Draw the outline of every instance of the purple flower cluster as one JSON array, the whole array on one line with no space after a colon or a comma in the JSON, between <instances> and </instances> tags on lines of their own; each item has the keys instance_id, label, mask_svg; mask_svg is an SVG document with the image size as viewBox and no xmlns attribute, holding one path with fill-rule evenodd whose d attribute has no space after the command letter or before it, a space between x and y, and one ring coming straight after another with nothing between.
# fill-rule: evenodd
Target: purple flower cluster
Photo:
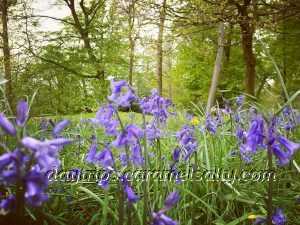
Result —
<instances>
[{"instance_id":1,"label":"purple flower cluster","mask_svg":"<svg viewBox=\"0 0 300 225\"><path fill-rule=\"evenodd\" d=\"M221 117L222 116L218 115L217 114L216 121L213 120L210 114L209 113L206 117L206 123L202 128L201 130L203 131L206 130L210 132L211 134L215 134L217 133L216 129L218 125L220 125L221 120L220 122Z\"/></svg>"},{"instance_id":2,"label":"purple flower cluster","mask_svg":"<svg viewBox=\"0 0 300 225\"><path fill-rule=\"evenodd\" d=\"M174 225L178 224L178 222L173 220L164 214L167 211L174 207L180 199L180 194L179 196L178 191L175 190L166 198L163 209L156 213L157 212L152 212L152 220L151 225Z\"/></svg>"},{"instance_id":3,"label":"purple flower cluster","mask_svg":"<svg viewBox=\"0 0 300 225\"><path fill-rule=\"evenodd\" d=\"M143 136L144 132L141 128L134 124L130 123L130 125L129 123L125 129L124 127L124 130L118 134L116 139L112 142L112 145L117 148L124 148L125 146L129 146L133 148Z\"/></svg>"},{"instance_id":4,"label":"purple flower cluster","mask_svg":"<svg viewBox=\"0 0 300 225\"><path fill-rule=\"evenodd\" d=\"M236 107L243 104L244 103L245 95L241 95L237 97L235 104Z\"/></svg>"},{"instance_id":5,"label":"purple flower cluster","mask_svg":"<svg viewBox=\"0 0 300 225\"><path fill-rule=\"evenodd\" d=\"M145 132L141 128L136 125L132 123L129 124L125 127L121 127L121 129L118 129L118 126L122 126L118 118L115 118L116 111L112 105L105 105L100 108L97 113L95 117L91 121L101 126L105 127L107 136L113 136L116 138L107 145L117 148L122 149L128 146L132 152L132 162L137 165L142 165L141 149L139 141L143 136ZM95 163L99 162L99 156L100 155L96 156L96 149L95 151L96 146L92 146L86 160L91 163ZM110 165L112 161L112 156L111 150L106 150L102 155L100 154L101 157L103 157L103 160L107 161L107 157L111 158L109 159ZM105 167L103 163L101 163L103 167ZM127 158L125 163L127 163Z\"/></svg>"},{"instance_id":6,"label":"purple flower cluster","mask_svg":"<svg viewBox=\"0 0 300 225\"><path fill-rule=\"evenodd\" d=\"M21 141L22 145L28 149L29 149L31 153L34 157L36 160L42 171L46 171L50 169L54 166L59 166L58 153L59 150L65 145L69 144L73 142L73 139L57 138L58 139L47 140L42 142L31 137L24 137Z\"/></svg>"},{"instance_id":7,"label":"purple flower cluster","mask_svg":"<svg viewBox=\"0 0 300 225\"><path fill-rule=\"evenodd\" d=\"M239 151L240 155L245 161L249 163L253 161L252 160L249 155L250 154L256 154L258 149L262 147L263 147L263 141L265 137L264 133L264 129L263 120L261 117L258 117L253 120L252 120L250 128L248 132L244 132L244 135L245 143L240 145L240 149Z\"/></svg>"},{"instance_id":8,"label":"purple flower cluster","mask_svg":"<svg viewBox=\"0 0 300 225\"><path fill-rule=\"evenodd\" d=\"M28 106L26 102L22 100L21 99L18 103L17 112L17 117L15 121L16 121L17 126L21 128L24 127L25 124L28 118L29 114Z\"/></svg>"},{"instance_id":9,"label":"purple flower cluster","mask_svg":"<svg viewBox=\"0 0 300 225\"><path fill-rule=\"evenodd\" d=\"M282 211L278 208L277 208L276 212L277 213L272 215L272 221L274 225L284 225L286 221L287 221L285 216L283 215ZM263 218L258 218L254 220L254 225L265 224L266 224L266 220Z\"/></svg>"},{"instance_id":10,"label":"purple flower cluster","mask_svg":"<svg viewBox=\"0 0 300 225\"><path fill-rule=\"evenodd\" d=\"M198 145L194 131L194 127L192 126L185 125L182 130L177 132L177 140L180 144L186 151L186 153L184 157L183 156L183 161L187 161L189 157L193 152L197 151Z\"/></svg>"},{"instance_id":11,"label":"purple flower cluster","mask_svg":"<svg viewBox=\"0 0 300 225\"><path fill-rule=\"evenodd\" d=\"M156 89L151 90L151 94L150 98L144 97L140 100L140 107L141 109L143 114L148 114L153 115L153 121L150 123L146 123L146 131L145 129L147 140L152 144L155 140L159 141L160 137L162 136L163 132L161 128L165 126L166 122L169 117L169 115L175 115L174 112L170 112L170 108L174 107L174 104L171 104L171 100L163 98Z\"/></svg>"},{"instance_id":12,"label":"purple flower cluster","mask_svg":"<svg viewBox=\"0 0 300 225\"><path fill-rule=\"evenodd\" d=\"M140 198L137 196L135 194L131 187L130 187L128 183L127 178L126 176L120 176L120 179L122 184L122 188L127 198L127 202L125 203L129 204L136 203Z\"/></svg>"},{"instance_id":13,"label":"purple flower cluster","mask_svg":"<svg viewBox=\"0 0 300 225\"><path fill-rule=\"evenodd\" d=\"M104 173L104 175L100 178L101 179L97 181L97 185L101 188L103 189L107 189L109 187L109 183L110 173L112 172L108 171Z\"/></svg>"},{"instance_id":14,"label":"purple flower cluster","mask_svg":"<svg viewBox=\"0 0 300 225\"><path fill-rule=\"evenodd\" d=\"M44 137L45 137L47 132L48 126L49 125L46 119L44 118L43 117L40 121L39 125L41 129L42 135Z\"/></svg>"},{"instance_id":15,"label":"purple flower cluster","mask_svg":"<svg viewBox=\"0 0 300 225\"><path fill-rule=\"evenodd\" d=\"M156 126L154 124L150 123L149 122L146 126L146 130L147 138L150 142L158 139L161 137L162 131L160 129L156 128Z\"/></svg>"},{"instance_id":16,"label":"purple flower cluster","mask_svg":"<svg viewBox=\"0 0 300 225\"><path fill-rule=\"evenodd\" d=\"M13 124L1 113L0 114L0 125L4 132L4 133L14 137L17 136L17 131Z\"/></svg>"},{"instance_id":17,"label":"purple flower cluster","mask_svg":"<svg viewBox=\"0 0 300 225\"><path fill-rule=\"evenodd\" d=\"M110 136L115 136L117 135L117 131L118 119L113 115L115 115L115 111L114 106L113 106L109 104L108 105L104 105L100 107L100 108L97 112L95 117L92 120L91 118L91 122L99 125L100 126L105 127L107 136L112 135Z\"/></svg>"},{"instance_id":18,"label":"purple flower cluster","mask_svg":"<svg viewBox=\"0 0 300 225\"><path fill-rule=\"evenodd\" d=\"M175 148L177 149L174 149L173 154L173 162L170 166L170 172L173 173L175 179L178 185L181 185L182 184L182 180L179 175L179 173L175 166L179 161L180 156L182 152L183 151L179 148Z\"/></svg>"},{"instance_id":19,"label":"purple flower cluster","mask_svg":"<svg viewBox=\"0 0 300 225\"><path fill-rule=\"evenodd\" d=\"M152 93L150 98L143 97L140 101L140 106L144 114L150 114L154 116L154 119L153 124L158 124L156 123L164 124L168 118L168 114L174 114L169 112L168 113L168 108L172 107L171 100L169 99L165 99L160 95L156 89L154 89L150 92Z\"/></svg>"},{"instance_id":20,"label":"purple flower cluster","mask_svg":"<svg viewBox=\"0 0 300 225\"><path fill-rule=\"evenodd\" d=\"M27 103L22 100L20 100L17 107L17 118L15 119L16 127L0 112L0 125L6 134L11 136L16 137L17 147L14 151L10 151L3 143L2 146L6 151L6 153L0 156L0 172L1 178L0 182L7 187L11 187L16 192L22 189L24 193L25 202L30 206L39 206L50 197L45 191L48 186L48 180L43 174L48 170L54 166L59 166L58 152L63 146L72 142L72 139L59 138L50 140L42 141L37 140L31 137L22 137L23 133L22 129L26 124L29 112ZM5 214L14 209L19 196L12 195L4 198L0 204L1 208L1 214ZM65 126L62 127L60 123L58 127L54 127L58 134ZM29 151L24 151L26 147Z\"/></svg>"},{"instance_id":21,"label":"purple flower cluster","mask_svg":"<svg viewBox=\"0 0 300 225\"><path fill-rule=\"evenodd\" d=\"M86 161L90 163L100 163L104 169L105 168L111 166L114 160L113 158L111 149L107 146L103 151L98 154L97 153L97 145L94 143L93 143L90 149L86 158Z\"/></svg>"},{"instance_id":22,"label":"purple flower cluster","mask_svg":"<svg viewBox=\"0 0 300 225\"><path fill-rule=\"evenodd\" d=\"M246 115L245 110L241 109L243 108L238 108L234 114L234 118L236 123L241 124L243 124L246 120Z\"/></svg>"},{"instance_id":23,"label":"purple flower cluster","mask_svg":"<svg viewBox=\"0 0 300 225\"><path fill-rule=\"evenodd\" d=\"M55 138L57 138L59 133L65 129L68 125L70 123L70 119L65 119L67 120L64 120L54 126L52 132L52 136Z\"/></svg>"},{"instance_id":24,"label":"purple flower cluster","mask_svg":"<svg viewBox=\"0 0 300 225\"><path fill-rule=\"evenodd\" d=\"M229 115L233 114L232 113L232 111L229 105L230 105L230 101L226 99L223 99L223 103L225 106L224 112Z\"/></svg>"},{"instance_id":25,"label":"purple flower cluster","mask_svg":"<svg viewBox=\"0 0 300 225\"><path fill-rule=\"evenodd\" d=\"M111 143L111 145L117 148L122 149L128 146L129 148L132 152L131 160L133 164L141 166L142 164L142 160L140 140L144 136L144 132L141 128L136 125L132 123L131 123L127 125L127 127L120 133L119 133L115 140ZM126 164L127 162L128 158L127 160L126 158Z\"/></svg>"},{"instance_id":26,"label":"purple flower cluster","mask_svg":"<svg viewBox=\"0 0 300 225\"><path fill-rule=\"evenodd\" d=\"M108 98L110 101L114 103L118 106L125 107L129 107L132 101L134 101L138 100L133 89L127 82L123 80L119 81L114 81L113 79L111 80L110 81L110 86L112 93Z\"/></svg>"},{"instance_id":27,"label":"purple flower cluster","mask_svg":"<svg viewBox=\"0 0 300 225\"><path fill-rule=\"evenodd\" d=\"M296 124L294 122L293 117L293 113L291 109L291 108L288 107L286 108L282 111L282 113L284 120L284 127L286 131L292 131L296 129ZM296 111L295 113L295 117L297 117Z\"/></svg>"},{"instance_id":28,"label":"purple flower cluster","mask_svg":"<svg viewBox=\"0 0 300 225\"><path fill-rule=\"evenodd\" d=\"M290 159L294 154L297 149L300 148L300 144L296 143L293 142L286 138L282 136L277 137L276 134L272 128L269 128L268 131L269 136L268 137L268 144L270 147L272 151L272 152L276 157L278 161L277 162L277 166L280 167L281 167L288 164L290 160ZM284 147L285 151L281 148Z\"/></svg>"},{"instance_id":29,"label":"purple flower cluster","mask_svg":"<svg viewBox=\"0 0 300 225\"><path fill-rule=\"evenodd\" d=\"M120 159L122 168L123 167L127 166L130 161L135 165L141 166L143 163L143 159L141 151L140 139L144 138L144 130L132 122L127 124L123 124L118 114L117 108L118 106L125 107L129 107L132 101L137 101L138 99L130 85L125 81L117 81L111 80L111 88L112 94L107 98L113 103L111 104L103 105L98 111L95 117L90 121L93 123L105 128L106 138L104 144L105 148L102 152L98 153L97 149L99 145L96 140L94 140L88 153L86 159L87 162L92 163L100 163L102 167L108 171L97 182L98 186L104 189L108 188L110 173L114 171L120 171L115 167L119 165L115 163L115 159ZM139 197L135 195L133 190L129 185L125 177L121 175L120 179L122 189L127 197L127 204L136 203L139 199ZM113 155L113 149L118 149L119 153L118 157L114 158Z\"/></svg>"},{"instance_id":30,"label":"purple flower cluster","mask_svg":"<svg viewBox=\"0 0 300 225\"><path fill-rule=\"evenodd\" d=\"M270 125L266 125L261 117L259 115L251 121L250 128L248 132L244 132L243 142L240 142L240 147L239 151L241 158L247 162L251 164L252 160L249 155L251 154L255 154L261 149L270 149L277 159L277 164L279 168L289 163L290 159L294 154L296 150L300 147L300 143L295 143L286 138L279 134L278 135L278 130L276 122L276 117L270 118ZM283 146L285 150L282 149Z\"/></svg>"},{"instance_id":31,"label":"purple flower cluster","mask_svg":"<svg viewBox=\"0 0 300 225\"><path fill-rule=\"evenodd\" d=\"M0 202L0 215L5 215L11 211L15 208L15 196L11 195L9 195Z\"/></svg>"}]
</instances>

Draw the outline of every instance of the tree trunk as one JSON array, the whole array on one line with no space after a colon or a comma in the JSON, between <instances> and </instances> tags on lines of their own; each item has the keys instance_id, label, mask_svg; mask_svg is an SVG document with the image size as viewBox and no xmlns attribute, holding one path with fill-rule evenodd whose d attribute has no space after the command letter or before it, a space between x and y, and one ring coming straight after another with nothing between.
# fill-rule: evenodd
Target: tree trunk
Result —
<instances>
[{"instance_id":1,"label":"tree trunk","mask_svg":"<svg viewBox=\"0 0 300 225\"><path fill-rule=\"evenodd\" d=\"M227 36L226 45L225 44L224 48L225 64L228 65L230 61L231 45L232 39L231 35L232 37L233 24L231 23L230 22Z\"/></svg>"},{"instance_id":2,"label":"tree trunk","mask_svg":"<svg viewBox=\"0 0 300 225\"><path fill-rule=\"evenodd\" d=\"M1 5L2 19L2 33L3 49L4 61L4 65L5 79L7 79L8 80L7 85L7 93L9 104L12 105L13 97L12 75L11 72L11 58L9 42L8 27L8 11L9 5L8 0L3 0Z\"/></svg>"},{"instance_id":3,"label":"tree trunk","mask_svg":"<svg viewBox=\"0 0 300 225\"><path fill-rule=\"evenodd\" d=\"M128 80L130 85L132 86L133 82L133 69L134 57L135 53L134 55L135 44L134 41L132 37L129 37L130 47L129 63L129 69Z\"/></svg>"},{"instance_id":4,"label":"tree trunk","mask_svg":"<svg viewBox=\"0 0 300 225\"><path fill-rule=\"evenodd\" d=\"M163 57L163 50L162 46L163 42L163 38L164 26L166 14L166 0L163 1L161 12L160 10L159 22L158 26L159 30L157 42L157 88L158 92L162 95L162 83Z\"/></svg>"},{"instance_id":5,"label":"tree trunk","mask_svg":"<svg viewBox=\"0 0 300 225\"><path fill-rule=\"evenodd\" d=\"M209 94L207 102L206 112L207 114L211 112L210 111L214 104L217 86L218 84L219 76L222 62L222 58L224 46L224 24L222 20L221 19L218 23L218 42L216 58L214 66L213 76L212 80ZM218 2L220 8L220 0Z\"/></svg>"},{"instance_id":6,"label":"tree trunk","mask_svg":"<svg viewBox=\"0 0 300 225\"><path fill-rule=\"evenodd\" d=\"M133 66L135 54L134 52L135 50L135 40L132 35L133 35L134 20L135 0L133 0L130 5L128 9L128 27L129 25L128 33L128 37L130 46L129 61L129 68L128 81L131 86L132 86L133 82Z\"/></svg>"},{"instance_id":7,"label":"tree trunk","mask_svg":"<svg viewBox=\"0 0 300 225\"><path fill-rule=\"evenodd\" d=\"M168 59L168 85L169 99L172 99L172 61L171 56L173 55L169 54Z\"/></svg>"},{"instance_id":8,"label":"tree trunk","mask_svg":"<svg viewBox=\"0 0 300 225\"><path fill-rule=\"evenodd\" d=\"M254 96L254 91L255 73L255 69L256 61L253 52L253 47L252 49L253 41L253 33L251 30L249 22L247 22L243 24L240 24L242 31L242 40L243 54L246 67L246 90L247 94Z\"/></svg>"},{"instance_id":9,"label":"tree trunk","mask_svg":"<svg viewBox=\"0 0 300 225\"><path fill-rule=\"evenodd\" d=\"M83 41L86 50L91 61L93 62L96 73L98 79L104 81L105 79L104 69L100 67L101 61L96 56L90 42L89 31L89 27L88 19L89 15L84 6L84 2L80 0L80 6L84 15L85 19L85 26L83 26L79 19L78 15L75 8L75 4L74 0L64 0L69 8L71 12L74 22L75 27L79 33L81 38Z\"/></svg>"},{"instance_id":10,"label":"tree trunk","mask_svg":"<svg viewBox=\"0 0 300 225\"><path fill-rule=\"evenodd\" d=\"M246 67L246 77L245 81L246 89L247 94L254 96L255 69L256 62L255 57L253 51L253 36L254 30L250 23L250 18L249 18L247 9L251 2L251 0L244 0L244 4L242 5L238 5L238 9L241 16L240 17L239 23L242 33L242 42L243 54Z\"/></svg>"}]
</instances>

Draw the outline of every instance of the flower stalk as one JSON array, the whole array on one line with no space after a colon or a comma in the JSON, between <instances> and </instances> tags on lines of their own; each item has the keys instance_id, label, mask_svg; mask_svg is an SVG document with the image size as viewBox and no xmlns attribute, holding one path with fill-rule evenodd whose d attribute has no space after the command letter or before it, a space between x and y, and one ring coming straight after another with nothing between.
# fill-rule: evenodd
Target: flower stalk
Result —
<instances>
[{"instance_id":1,"label":"flower stalk","mask_svg":"<svg viewBox=\"0 0 300 225\"><path fill-rule=\"evenodd\" d=\"M143 224L148 224L148 214L149 216L148 209L148 182L147 175L145 181L144 179L143 188ZM146 132L144 132L143 143L144 150L144 154L145 160L143 166L144 164L144 169L145 173L147 173L148 167L148 156L147 141L147 137ZM143 119L143 129L146 130L146 120L144 112L142 115Z\"/></svg>"},{"instance_id":2,"label":"flower stalk","mask_svg":"<svg viewBox=\"0 0 300 225\"><path fill-rule=\"evenodd\" d=\"M268 182L268 192L267 209L267 225L272 225L272 221L273 201L273 180L272 163L272 150L270 146L268 146L268 151L267 155L268 159L268 169L271 174L270 178Z\"/></svg>"}]
</instances>

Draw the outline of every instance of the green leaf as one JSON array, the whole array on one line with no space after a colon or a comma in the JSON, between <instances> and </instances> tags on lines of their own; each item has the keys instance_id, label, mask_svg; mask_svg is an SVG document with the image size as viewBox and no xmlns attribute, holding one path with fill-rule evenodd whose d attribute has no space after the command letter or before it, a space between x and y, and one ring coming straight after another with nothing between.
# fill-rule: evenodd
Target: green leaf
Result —
<instances>
[{"instance_id":1,"label":"green leaf","mask_svg":"<svg viewBox=\"0 0 300 225\"><path fill-rule=\"evenodd\" d=\"M44 211L43 212L44 216L45 215L56 222L58 224L63 225L67 225L58 219L60 218L55 217L55 216Z\"/></svg>"},{"instance_id":2,"label":"green leaf","mask_svg":"<svg viewBox=\"0 0 300 225\"><path fill-rule=\"evenodd\" d=\"M224 182L227 186L231 188L237 195L241 195L241 194L235 187L234 188L232 184L228 182Z\"/></svg>"},{"instance_id":3,"label":"green leaf","mask_svg":"<svg viewBox=\"0 0 300 225\"><path fill-rule=\"evenodd\" d=\"M33 215L32 211L28 208L26 208L26 211L34 221L36 221L36 217Z\"/></svg>"},{"instance_id":4,"label":"green leaf","mask_svg":"<svg viewBox=\"0 0 300 225\"><path fill-rule=\"evenodd\" d=\"M113 216L116 221L118 221L118 215L107 206L109 205L105 205L105 203L94 193L88 189L83 187L78 187L77 189L86 193L95 200L100 203L103 207L107 207L107 209Z\"/></svg>"},{"instance_id":5,"label":"green leaf","mask_svg":"<svg viewBox=\"0 0 300 225\"><path fill-rule=\"evenodd\" d=\"M265 51L271 60L278 76L280 83L285 94L286 99L289 99L289 97L287 89L283 79L280 71L275 61L265 46L263 44L263 47Z\"/></svg>"},{"instance_id":6,"label":"green leaf","mask_svg":"<svg viewBox=\"0 0 300 225\"><path fill-rule=\"evenodd\" d=\"M196 199L195 203L200 202L202 204L208 209L217 217L218 217L218 220L222 223L224 223L224 220L222 218L215 210L210 204L206 203L203 199L199 197L195 194L189 190L185 188L182 186L177 186L176 184L170 183L170 185L175 186L180 189L184 191L185 193L190 195ZM201 208L205 211L206 212L205 208Z\"/></svg>"},{"instance_id":7,"label":"green leaf","mask_svg":"<svg viewBox=\"0 0 300 225\"><path fill-rule=\"evenodd\" d=\"M277 115L283 111L287 106L291 105L291 102L300 94L300 90L299 90L290 98L289 99L275 114L276 115Z\"/></svg>"},{"instance_id":8,"label":"green leaf","mask_svg":"<svg viewBox=\"0 0 300 225\"><path fill-rule=\"evenodd\" d=\"M5 77L0 76L0 85L2 85L8 82L9 81L4 78Z\"/></svg>"},{"instance_id":9,"label":"green leaf","mask_svg":"<svg viewBox=\"0 0 300 225\"><path fill-rule=\"evenodd\" d=\"M37 92L33 92L35 93L33 94L29 104L29 110L30 110L32 106L36 96Z\"/></svg>"},{"instance_id":10,"label":"green leaf","mask_svg":"<svg viewBox=\"0 0 300 225\"><path fill-rule=\"evenodd\" d=\"M227 224L228 225L236 225L241 223L239 222L245 221L243 220L247 219L248 216L252 214L251 213L247 213L242 216L238 218Z\"/></svg>"},{"instance_id":11,"label":"green leaf","mask_svg":"<svg viewBox=\"0 0 300 225\"><path fill-rule=\"evenodd\" d=\"M101 218L101 213L96 213L92 218L89 223L88 225L93 225L97 219ZM102 219L101 222L102 224Z\"/></svg>"},{"instance_id":12,"label":"green leaf","mask_svg":"<svg viewBox=\"0 0 300 225\"><path fill-rule=\"evenodd\" d=\"M100 225L105 225L107 220L108 207L109 201L109 189L106 189L105 192L105 197L103 209L103 213L101 223Z\"/></svg>"},{"instance_id":13,"label":"green leaf","mask_svg":"<svg viewBox=\"0 0 300 225\"><path fill-rule=\"evenodd\" d=\"M293 163L296 168L300 174L300 166L295 162L297 161L293 160Z\"/></svg>"}]
</instances>

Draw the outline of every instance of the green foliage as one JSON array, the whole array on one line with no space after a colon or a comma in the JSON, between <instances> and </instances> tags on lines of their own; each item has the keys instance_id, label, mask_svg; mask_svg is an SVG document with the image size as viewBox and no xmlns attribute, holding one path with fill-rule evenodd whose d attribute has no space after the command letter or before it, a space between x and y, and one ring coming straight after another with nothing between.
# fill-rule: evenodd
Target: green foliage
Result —
<instances>
[{"instance_id":1,"label":"green foliage","mask_svg":"<svg viewBox=\"0 0 300 225\"><path fill-rule=\"evenodd\" d=\"M205 101L208 95L208 91L209 89L211 80L210 79L213 70L214 56L213 49L211 41L205 39L205 35L197 33L190 37L182 40L178 48L177 59L177 63L173 69L172 74L173 72L176 81L175 86L175 91L174 100L186 105L187 105L192 101L194 102Z\"/></svg>"},{"instance_id":2,"label":"green foliage","mask_svg":"<svg viewBox=\"0 0 300 225\"><path fill-rule=\"evenodd\" d=\"M47 31L35 36L28 31L27 36L15 38L19 43L31 44L23 50L23 44L19 53L20 57L12 56L14 95L16 99L38 92L33 114L69 114L82 112L82 107L94 108L105 101L109 84L107 78L112 76L118 79L126 79L128 75L130 45L128 38L129 31L127 3L115 1L101 3L93 16L89 15L90 21L85 28L91 47L92 53L99 61L91 60L90 52L74 22L73 15L67 16L64 20L62 29L54 32ZM215 5L210 2L197 1L183 1L175 2L168 6L169 11L163 45L164 50L163 63L163 95L171 98L178 105L191 107L192 103L205 102L207 98L212 76L216 54L217 32L216 22L218 18ZM270 22L267 17L259 18L254 27L257 31L254 35L253 46L256 62L255 94L258 102L273 108L277 105L275 98L282 104L285 100L279 87L279 81L271 62L260 44L261 39L266 43L270 53L278 66L288 91L291 96L299 89L300 81L299 77L300 54L299 29L295 29L300 22L297 16L289 16L285 19ZM135 4L133 35L135 39L135 50L133 70L133 85L139 96L149 95L151 89L156 87L156 29L158 18L158 5L152 4L145 4L141 1ZM216 96L219 103L224 97L229 99L245 91L245 66L241 41L241 31L236 19L233 5L229 4L224 10L225 42L222 67ZM80 23L85 25L86 19L82 10L78 5L76 12ZM104 71L104 80L88 77L97 75L97 70ZM23 15L29 12L29 6L25 8L19 8L15 13ZM33 19L25 22L31 23L33 29L37 29L37 20ZM85 1L87 9L98 1ZM269 6L261 5L257 10L265 10ZM286 4L280 1L281 7L288 7L289 0ZM232 16L229 24L226 16ZM21 33L26 33L23 27ZM19 25L20 20L14 25ZM295 103L298 108L300 103ZM225 92L221 90L230 90ZM35 53L34 57L31 52Z\"/></svg>"}]
</instances>

